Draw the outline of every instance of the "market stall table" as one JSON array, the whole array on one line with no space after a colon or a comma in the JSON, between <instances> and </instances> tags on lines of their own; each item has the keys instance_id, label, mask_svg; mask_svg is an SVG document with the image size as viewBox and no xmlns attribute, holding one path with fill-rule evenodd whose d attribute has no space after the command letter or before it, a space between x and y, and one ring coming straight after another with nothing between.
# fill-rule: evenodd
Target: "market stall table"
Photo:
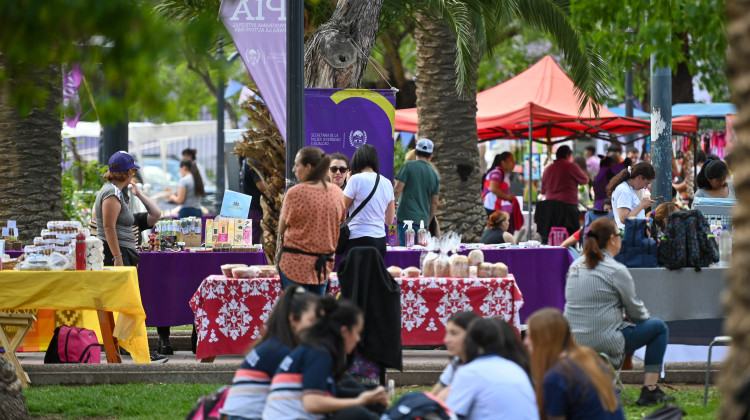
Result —
<instances>
[{"instance_id":1,"label":"market stall table","mask_svg":"<svg viewBox=\"0 0 750 420\"><path fill-rule=\"evenodd\" d=\"M642 300L653 317L659 318L666 322L670 329L669 344L707 345L714 337L722 335L722 325L725 313L721 300L721 292L728 287L728 268L720 267L709 267L697 272L693 269L669 270L663 267L655 268L628 268L634 281L637 296Z\"/></svg>"},{"instance_id":2,"label":"market stall table","mask_svg":"<svg viewBox=\"0 0 750 420\"><path fill-rule=\"evenodd\" d=\"M267 261L264 252L141 252L138 273L141 297L147 317L146 322L148 327L167 326L175 326L193 324L194 316L188 303L204 278L220 271L221 265L230 264L265 265Z\"/></svg>"},{"instance_id":3,"label":"market stall table","mask_svg":"<svg viewBox=\"0 0 750 420\"><path fill-rule=\"evenodd\" d=\"M145 324L146 314L141 303L137 272L134 267L115 267L110 269L99 271L0 271L0 313L9 310L32 309L93 310L98 311L103 341L108 363L120 363L118 344L130 352L136 363L150 363ZM114 320L113 311L118 313L116 323Z\"/></svg>"},{"instance_id":4,"label":"market stall table","mask_svg":"<svg viewBox=\"0 0 750 420\"><path fill-rule=\"evenodd\" d=\"M501 317L516 327L520 327L519 311L524 304L524 299L512 275L501 279L451 278L409 278L397 279L401 287L402 323L402 341L404 345L438 345L443 343L444 329L448 317L457 312L472 310L486 317L496 316ZM198 333L197 359L207 359L219 355L246 353L251 343L261 335L263 325L282 290L279 278L245 279L235 279L214 275L203 281L190 302L195 315L196 328ZM331 294L338 292L338 280L331 279Z\"/></svg>"},{"instance_id":5,"label":"market stall table","mask_svg":"<svg viewBox=\"0 0 750 420\"><path fill-rule=\"evenodd\" d=\"M520 317L522 324L536 310L546 307L554 307L562 311L565 303L565 282L567 271L573 259L568 250L560 247L542 247L538 248L528 248L482 249L485 261L493 263L500 262L505 263L524 295L524 305L520 312ZM396 250L388 248L385 258L385 265L405 268L411 266L420 267L420 258L424 250ZM467 256L471 249L463 249L459 253Z\"/></svg>"}]
</instances>

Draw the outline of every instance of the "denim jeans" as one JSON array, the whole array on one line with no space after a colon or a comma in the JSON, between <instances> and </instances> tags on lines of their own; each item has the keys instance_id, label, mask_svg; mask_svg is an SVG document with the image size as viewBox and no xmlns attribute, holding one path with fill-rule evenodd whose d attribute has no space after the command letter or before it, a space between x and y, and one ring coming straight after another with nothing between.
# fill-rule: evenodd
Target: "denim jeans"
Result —
<instances>
[{"instance_id":1,"label":"denim jeans","mask_svg":"<svg viewBox=\"0 0 750 420\"><path fill-rule=\"evenodd\" d=\"M187 207L181 207L178 213L178 218L191 217L189 216L197 217L201 217L202 215L201 209L197 208Z\"/></svg>"},{"instance_id":2,"label":"denim jeans","mask_svg":"<svg viewBox=\"0 0 750 420\"><path fill-rule=\"evenodd\" d=\"M661 319L655 318L651 318L632 327L628 327L621 330L625 340L625 354L633 354L635 350L641 347L646 346L645 358L644 362L645 368L645 372L661 372L666 348L669 336L668 326Z\"/></svg>"},{"instance_id":3,"label":"denim jeans","mask_svg":"<svg viewBox=\"0 0 750 420\"><path fill-rule=\"evenodd\" d=\"M319 285L315 284L303 284L297 283L291 280L279 269L279 274L283 289L293 286L298 286L302 287L308 291L317 295L324 296L326 292L328 281L324 282L325 283Z\"/></svg>"}]
</instances>

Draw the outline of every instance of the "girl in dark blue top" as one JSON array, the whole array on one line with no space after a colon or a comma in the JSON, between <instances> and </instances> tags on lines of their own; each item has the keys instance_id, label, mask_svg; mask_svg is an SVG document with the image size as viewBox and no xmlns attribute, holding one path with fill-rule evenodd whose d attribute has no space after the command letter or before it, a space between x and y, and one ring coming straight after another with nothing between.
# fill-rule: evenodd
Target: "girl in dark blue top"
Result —
<instances>
[{"instance_id":1,"label":"girl in dark blue top","mask_svg":"<svg viewBox=\"0 0 750 420\"><path fill-rule=\"evenodd\" d=\"M552 308L545 308L534 313L528 320L527 344L531 351L531 370L534 378L540 418L551 420L571 419L624 420L624 414L614 391L612 375L607 365L588 347L578 346L573 337L569 325L559 310Z\"/></svg>"},{"instance_id":2,"label":"girl in dark blue top","mask_svg":"<svg viewBox=\"0 0 750 420\"><path fill-rule=\"evenodd\" d=\"M308 419L357 419L366 420L380 418L376 414L367 410L364 406L377 403L388 406L387 393L382 386L370 391L365 391L355 398L336 398L335 382L346 370L346 354L351 353L359 341L364 321L361 311L353 303L346 301L337 301L332 297L328 296L321 299L319 306L320 318L302 336L299 347L292 351L281 363L273 379L263 415L263 420Z\"/></svg>"},{"instance_id":3,"label":"girl in dark blue top","mask_svg":"<svg viewBox=\"0 0 750 420\"><path fill-rule=\"evenodd\" d=\"M300 331L311 326L317 318L317 308L318 296L307 292L301 286L287 289L277 302L267 321L263 336L255 343L236 373L227 398L220 413L227 416L227 420L250 420L261 419L272 378L280 363L297 344L297 337Z\"/></svg>"}]
</instances>

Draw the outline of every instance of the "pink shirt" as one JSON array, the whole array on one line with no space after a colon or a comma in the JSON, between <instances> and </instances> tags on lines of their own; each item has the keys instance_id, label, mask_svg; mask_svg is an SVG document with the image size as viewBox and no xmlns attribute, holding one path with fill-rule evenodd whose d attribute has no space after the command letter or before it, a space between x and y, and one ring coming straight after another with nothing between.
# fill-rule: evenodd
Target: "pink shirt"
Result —
<instances>
[{"instance_id":1,"label":"pink shirt","mask_svg":"<svg viewBox=\"0 0 750 420\"><path fill-rule=\"evenodd\" d=\"M569 204L578 205L578 185L588 184L589 179L578 165L565 159L556 159L550 166L545 169L542 180L541 193L545 195L547 200L558 200Z\"/></svg>"}]
</instances>

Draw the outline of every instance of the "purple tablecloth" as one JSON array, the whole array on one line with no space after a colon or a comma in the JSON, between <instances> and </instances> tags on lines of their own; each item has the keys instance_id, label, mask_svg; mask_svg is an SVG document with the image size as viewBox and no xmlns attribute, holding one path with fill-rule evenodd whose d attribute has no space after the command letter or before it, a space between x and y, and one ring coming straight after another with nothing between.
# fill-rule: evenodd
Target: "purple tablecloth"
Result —
<instances>
[{"instance_id":1,"label":"purple tablecloth","mask_svg":"<svg viewBox=\"0 0 750 420\"><path fill-rule=\"evenodd\" d=\"M567 271L573 260L568 249L555 247L540 248L484 249L485 262L502 262L507 265L510 273L514 275L517 285L523 294L524 304L520 311L521 322L525 323L527 318L538 309L546 307L554 307L563 310L565 302L565 280ZM397 266L403 268L411 266L419 267L422 251L414 251L408 250L400 251L390 250L386 253L385 266ZM468 255L469 250L462 250L461 254Z\"/></svg>"},{"instance_id":2,"label":"purple tablecloth","mask_svg":"<svg viewBox=\"0 0 750 420\"><path fill-rule=\"evenodd\" d=\"M140 254L141 258L138 267L138 275L142 302L147 316L146 325L150 327L187 325L194 323L194 315L189 305L190 300L204 278L214 274L221 274L220 265L229 264L266 265L267 261L263 252L218 253L212 252L195 253L183 252L149 252Z\"/></svg>"},{"instance_id":3,"label":"purple tablecloth","mask_svg":"<svg viewBox=\"0 0 750 420\"><path fill-rule=\"evenodd\" d=\"M23 251L21 250L6 250L5 253L9 255L12 258L17 258L23 254Z\"/></svg>"}]
</instances>

